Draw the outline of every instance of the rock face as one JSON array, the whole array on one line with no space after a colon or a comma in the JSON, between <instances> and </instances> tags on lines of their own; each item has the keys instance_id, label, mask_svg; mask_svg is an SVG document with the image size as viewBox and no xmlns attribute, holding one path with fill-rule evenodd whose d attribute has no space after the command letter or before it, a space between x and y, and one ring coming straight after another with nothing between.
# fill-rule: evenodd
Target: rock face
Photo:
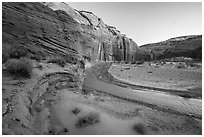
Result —
<instances>
[{"instance_id":1,"label":"rock face","mask_svg":"<svg viewBox=\"0 0 204 137\"><path fill-rule=\"evenodd\" d=\"M129 38L128 38L114 27L108 25L104 23L102 19L90 12L84 11L78 11L69 6L67 3L31 3L14 2L10 3L2 3L2 29L3 49L14 46L21 46L25 47L28 52L33 55L39 55L43 56L60 54L58 55L67 55L74 59L86 59L92 62L97 61L114 61L135 62L136 58L136 54L138 50L137 44Z\"/></svg>"},{"instance_id":2,"label":"rock face","mask_svg":"<svg viewBox=\"0 0 204 137\"><path fill-rule=\"evenodd\" d=\"M182 56L186 57L190 57L196 59L202 60L202 35L192 35L188 36L184 36L172 38L165 41L160 42L156 43L148 44L140 46L140 52L144 52L142 54L146 57L147 57L146 59L160 59L176 57ZM139 54L140 53L136 54L139 55ZM150 57L151 55L151 58Z\"/></svg>"}]
</instances>

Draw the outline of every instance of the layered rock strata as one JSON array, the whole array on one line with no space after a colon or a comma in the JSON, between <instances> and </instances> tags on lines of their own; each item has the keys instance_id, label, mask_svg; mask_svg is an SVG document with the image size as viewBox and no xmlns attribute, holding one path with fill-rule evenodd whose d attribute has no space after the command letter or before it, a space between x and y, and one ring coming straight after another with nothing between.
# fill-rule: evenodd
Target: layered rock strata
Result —
<instances>
[{"instance_id":1,"label":"layered rock strata","mask_svg":"<svg viewBox=\"0 0 204 137\"><path fill-rule=\"evenodd\" d=\"M2 3L2 25L3 31L2 35L3 39L3 50L5 47L20 46L18 45L25 47L28 52L34 55L38 55L43 56L60 54L61 55L70 55L70 59L86 59L92 62L99 61L114 61L135 62L135 55L138 49L137 45L134 41L127 37L114 27L108 25L104 23L102 19L93 14L92 12L75 10L66 3L45 3L17 2L11 3Z\"/></svg>"}]
</instances>

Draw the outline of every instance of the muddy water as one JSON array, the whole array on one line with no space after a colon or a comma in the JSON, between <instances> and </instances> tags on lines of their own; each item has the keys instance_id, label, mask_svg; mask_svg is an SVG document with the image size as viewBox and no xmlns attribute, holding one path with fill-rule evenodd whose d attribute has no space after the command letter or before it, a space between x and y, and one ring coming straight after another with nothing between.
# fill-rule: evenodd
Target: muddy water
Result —
<instances>
[{"instance_id":1,"label":"muddy water","mask_svg":"<svg viewBox=\"0 0 204 137\"><path fill-rule=\"evenodd\" d=\"M111 135L117 134L124 135L133 134L137 134L133 129L132 127L135 122L136 124L139 120L139 118L140 117L129 120L125 120L117 119L116 118L105 113L96 111L96 110L89 106L82 104L78 104L75 102L73 102L73 103L68 100L64 99L65 100L62 100L54 106L56 113L57 116L64 126L65 127L68 129L69 129L69 133L73 135L98 135L96 134L105 135L109 134L107 135L113 134ZM78 128L75 126L80 116L85 116L91 112L98 113L100 122L93 125L89 125L89 126L81 128ZM77 107L82 111L76 115L75 116L72 112L72 110Z\"/></svg>"},{"instance_id":2,"label":"muddy water","mask_svg":"<svg viewBox=\"0 0 204 137\"><path fill-rule=\"evenodd\" d=\"M147 91L134 90L132 89L119 87L115 85L103 82L104 81L99 81L93 73L91 69L92 68L88 69L87 68L87 72L86 77L84 82L84 86L94 89L106 92L113 95L120 97L147 103L152 104L163 107L164 108L168 108L184 113L192 114L198 116L202 116L202 100L194 99L185 99L177 96L166 94L162 92L158 92L152 91L151 90Z\"/></svg>"}]
</instances>

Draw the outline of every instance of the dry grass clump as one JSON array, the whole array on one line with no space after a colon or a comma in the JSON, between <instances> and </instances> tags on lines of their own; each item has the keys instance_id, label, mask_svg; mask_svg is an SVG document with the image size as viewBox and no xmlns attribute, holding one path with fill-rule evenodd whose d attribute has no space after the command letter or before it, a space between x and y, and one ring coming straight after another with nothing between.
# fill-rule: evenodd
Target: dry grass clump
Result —
<instances>
[{"instance_id":1,"label":"dry grass clump","mask_svg":"<svg viewBox=\"0 0 204 137\"><path fill-rule=\"evenodd\" d=\"M2 48L2 63L6 63L9 59L9 58L13 58L18 59L22 57L26 57L28 52L27 51L23 46L13 46L11 47L7 45L3 47Z\"/></svg>"},{"instance_id":2,"label":"dry grass clump","mask_svg":"<svg viewBox=\"0 0 204 137\"><path fill-rule=\"evenodd\" d=\"M55 125L51 125L48 130L48 135L65 135L69 133L69 130L66 128L61 127L63 126Z\"/></svg>"},{"instance_id":3,"label":"dry grass clump","mask_svg":"<svg viewBox=\"0 0 204 137\"><path fill-rule=\"evenodd\" d=\"M26 48L22 46L12 46L14 47L10 48L9 52L9 56L10 58L14 58L18 59L22 57L26 57L28 53L28 52Z\"/></svg>"},{"instance_id":4,"label":"dry grass clump","mask_svg":"<svg viewBox=\"0 0 204 137\"><path fill-rule=\"evenodd\" d=\"M146 133L145 126L141 123L136 123L133 127L133 129L137 132L142 135L145 135Z\"/></svg>"},{"instance_id":5,"label":"dry grass clump","mask_svg":"<svg viewBox=\"0 0 204 137\"><path fill-rule=\"evenodd\" d=\"M79 117L78 121L75 126L78 128L83 128L88 126L91 125L95 124L100 122L99 118L99 114L97 113L91 112L87 115L82 117Z\"/></svg>"},{"instance_id":6,"label":"dry grass clump","mask_svg":"<svg viewBox=\"0 0 204 137\"><path fill-rule=\"evenodd\" d=\"M80 109L76 107L76 108L73 109L72 112L75 116L76 115L82 111Z\"/></svg>"},{"instance_id":7,"label":"dry grass clump","mask_svg":"<svg viewBox=\"0 0 204 137\"><path fill-rule=\"evenodd\" d=\"M31 61L29 59L25 58L21 58L19 59L12 59L8 60L6 64L5 63L6 70L8 73L17 77L23 77L30 78L32 73L33 66Z\"/></svg>"}]
</instances>

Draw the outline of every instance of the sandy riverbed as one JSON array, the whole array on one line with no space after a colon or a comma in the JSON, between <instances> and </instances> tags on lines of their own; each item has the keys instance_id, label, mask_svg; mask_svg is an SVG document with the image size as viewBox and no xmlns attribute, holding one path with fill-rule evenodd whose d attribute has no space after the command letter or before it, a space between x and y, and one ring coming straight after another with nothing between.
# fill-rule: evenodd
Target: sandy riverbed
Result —
<instances>
[{"instance_id":1,"label":"sandy riverbed","mask_svg":"<svg viewBox=\"0 0 204 137\"><path fill-rule=\"evenodd\" d=\"M202 119L200 118L193 117L184 113L179 113L162 109L156 109L150 105L143 103L126 99L117 95L118 94L113 95L108 92L104 92L92 86L85 86L83 91L82 91L69 82L72 76L69 68L61 68L58 66L51 64L43 64L43 70L36 69L35 77L22 83L19 82L23 80L18 81L19 85L11 85L15 82L5 77L3 85L4 90L3 97L5 109L3 119L3 134L72 134L70 135L79 134L97 134L101 135L103 134L108 135L115 134L119 135L124 134L148 134L152 135L157 134L202 134ZM27 96L27 90L33 91L40 94L34 94L32 97L33 102L30 110L28 110L29 102L21 98ZM17 88L17 92L11 98L9 91L12 91ZM43 77L38 80L34 79L37 76L41 76L45 73L47 73L46 77ZM8 99L14 99L19 102L17 104L11 100L7 102ZM7 108L11 108L14 109L10 112ZM104 81L97 80L99 83ZM96 81L97 77L93 75L95 79ZM89 79L88 83L93 79ZM88 118L87 116L92 116Z\"/></svg>"},{"instance_id":2,"label":"sandy riverbed","mask_svg":"<svg viewBox=\"0 0 204 137\"><path fill-rule=\"evenodd\" d=\"M192 93L194 92L198 98L202 98L202 72L201 65L199 68L197 67L175 68L178 63L172 62L168 62L170 63L162 64L162 65L158 63L146 63L139 65L114 64L113 64L109 70L110 74L112 74L115 78L134 85L138 85L140 86L157 88L161 89L172 90L187 91Z\"/></svg>"}]
</instances>

